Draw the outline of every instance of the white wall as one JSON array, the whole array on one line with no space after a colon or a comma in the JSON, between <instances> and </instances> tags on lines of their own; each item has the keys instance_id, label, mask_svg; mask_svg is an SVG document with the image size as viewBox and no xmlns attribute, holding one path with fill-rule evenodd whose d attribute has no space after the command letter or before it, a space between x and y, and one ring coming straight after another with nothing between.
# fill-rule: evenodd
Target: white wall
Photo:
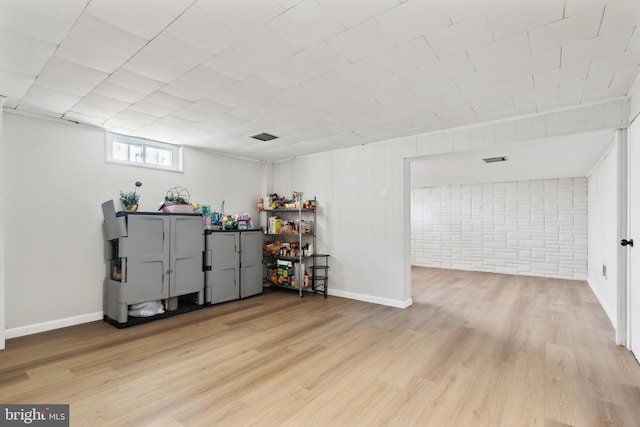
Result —
<instances>
[{"instance_id":1,"label":"white wall","mask_svg":"<svg viewBox=\"0 0 640 427\"><path fill-rule=\"evenodd\" d=\"M5 227L4 216L7 178L6 180L6 156L4 148L3 114L0 112L0 350L5 349L5 331L6 329L5 308L5 242L4 231ZM0 111L7 98L0 95Z\"/></svg>"},{"instance_id":2,"label":"white wall","mask_svg":"<svg viewBox=\"0 0 640 427\"><path fill-rule=\"evenodd\" d=\"M615 139L608 152L590 174L588 182L589 190L589 256L588 283L604 309L615 328L617 324L617 291L618 279L620 275L626 275L625 271L619 272L617 267L618 263L619 242L618 235L618 213L620 200L618 194L619 157L620 141ZM606 266L606 276L603 270L603 266Z\"/></svg>"},{"instance_id":3,"label":"white wall","mask_svg":"<svg viewBox=\"0 0 640 427\"><path fill-rule=\"evenodd\" d=\"M587 278L587 178L564 178L541 180L496 183L453 185L412 189L412 264L421 266L583 280Z\"/></svg>"},{"instance_id":4,"label":"white wall","mask_svg":"<svg viewBox=\"0 0 640 427\"><path fill-rule=\"evenodd\" d=\"M119 190L133 191L135 180L142 181L139 211L156 211L169 188L178 185L189 189L192 202L208 203L217 211L224 199L225 209L227 213L255 212L256 196L261 194L265 168L263 163L241 160L190 149L184 151L184 173L170 172L105 163L104 131L59 121L52 121L5 113L5 150L8 161L8 205L5 210L6 271L6 306L8 337L50 329L102 317L102 283L104 271L101 202L114 198L119 209Z\"/></svg>"},{"instance_id":5,"label":"white wall","mask_svg":"<svg viewBox=\"0 0 640 427\"><path fill-rule=\"evenodd\" d=\"M410 200L408 167L405 159L447 152L461 151L542 137L571 134L600 129L613 129L626 125L628 114L624 101L619 100L563 111L543 113L538 115L421 135L330 152L282 162L274 165L274 191L286 193L293 189L320 196L319 203L327 205L326 216L328 231L326 250L332 255L332 275L329 285L330 293L338 295L402 307L411 303L410 243ZM387 189L389 198L382 198Z\"/></svg>"},{"instance_id":6,"label":"white wall","mask_svg":"<svg viewBox=\"0 0 640 427\"><path fill-rule=\"evenodd\" d=\"M103 263L100 204L105 200L118 197L118 189L130 189L136 179L143 182L140 210L154 210L170 186L179 185L189 188L194 200L216 206L225 198L227 211L255 212L255 198L265 193L263 182L274 180L270 190L285 194L295 189L318 197L326 226L326 251L332 255L330 289L333 294L401 307L411 304L409 179L407 158L488 146L540 137L620 127L626 125L628 112L623 101L614 101L565 111L549 113L338 150L275 164L272 171L262 164L186 150L184 175L103 163L103 133L99 130L58 122L52 122L4 113L6 158L11 159L8 169L12 208L6 208L5 242L7 246L6 267L6 299L8 336L15 336L93 319L101 315Z\"/></svg>"},{"instance_id":7,"label":"white wall","mask_svg":"<svg viewBox=\"0 0 640 427\"><path fill-rule=\"evenodd\" d=\"M410 273L404 262L403 205L405 182L403 155L403 148L411 149L411 139L390 144L374 144L339 150L275 164L275 176L273 190L279 194L290 194L292 190L302 191L305 197L318 196L318 250L331 254L329 289L330 294L399 307L406 307L411 303L409 281Z\"/></svg>"}]
</instances>

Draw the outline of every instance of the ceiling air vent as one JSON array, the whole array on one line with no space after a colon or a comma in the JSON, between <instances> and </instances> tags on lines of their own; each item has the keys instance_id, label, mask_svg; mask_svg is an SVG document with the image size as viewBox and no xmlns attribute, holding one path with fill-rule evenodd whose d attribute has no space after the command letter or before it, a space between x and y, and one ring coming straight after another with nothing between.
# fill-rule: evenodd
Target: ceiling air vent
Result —
<instances>
[{"instance_id":1,"label":"ceiling air vent","mask_svg":"<svg viewBox=\"0 0 640 427\"><path fill-rule=\"evenodd\" d=\"M251 136L252 138L257 139L263 141L268 141L273 140L278 138L279 137L266 133L262 133L255 135Z\"/></svg>"},{"instance_id":2,"label":"ceiling air vent","mask_svg":"<svg viewBox=\"0 0 640 427\"><path fill-rule=\"evenodd\" d=\"M498 157L485 158L482 160L486 163L490 163L503 162L508 160L509 159L505 156L500 156Z\"/></svg>"}]
</instances>

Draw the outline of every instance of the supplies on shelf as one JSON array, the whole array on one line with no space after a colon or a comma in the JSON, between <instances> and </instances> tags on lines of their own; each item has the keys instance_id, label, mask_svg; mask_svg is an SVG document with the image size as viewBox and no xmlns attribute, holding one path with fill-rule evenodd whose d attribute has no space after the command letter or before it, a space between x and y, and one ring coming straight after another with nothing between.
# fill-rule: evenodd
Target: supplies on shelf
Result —
<instances>
[{"instance_id":1,"label":"supplies on shelf","mask_svg":"<svg viewBox=\"0 0 640 427\"><path fill-rule=\"evenodd\" d=\"M272 209L288 209L295 210L300 208L305 209L315 209L316 205L315 200L303 200L301 192L294 191L291 197L279 196L277 193L269 194L266 197L257 199L257 210L259 211Z\"/></svg>"},{"instance_id":2,"label":"supplies on shelf","mask_svg":"<svg viewBox=\"0 0 640 427\"><path fill-rule=\"evenodd\" d=\"M277 216L273 216L268 218L267 234L288 234L292 235L305 234L312 234L313 230L313 221L304 219L300 220L286 220Z\"/></svg>"},{"instance_id":3,"label":"supplies on shelf","mask_svg":"<svg viewBox=\"0 0 640 427\"><path fill-rule=\"evenodd\" d=\"M263 248L263 256L269 257L298 258L302 255L307 257L312 255L313 245L308 242L301 247L299 242L268 241L265 241Z\"/></svg>"},{"instance_id":4,"label":"supplies on shelf","mask_svg":"<svg viewBox=\"0 0 640 427\"><path fill-rule=\"evenodd\" d=\"M296 263L295 265L293 261L278 260L275 267L271 271L271 282L276 285L283 286L287 286L295 288L298 286L298 279L296 278L302 277L302 287L311 287L311 270L305 268L305 263Z\"/></svg>"}]
</instances>

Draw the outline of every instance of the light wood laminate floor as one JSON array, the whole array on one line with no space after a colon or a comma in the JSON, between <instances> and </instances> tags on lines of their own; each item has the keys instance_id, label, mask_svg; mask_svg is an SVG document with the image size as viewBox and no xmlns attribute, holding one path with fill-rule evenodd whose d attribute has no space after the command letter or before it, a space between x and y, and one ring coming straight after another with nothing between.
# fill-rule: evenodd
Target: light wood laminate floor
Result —
<instances>
[{"instance_id":1,"label":"light wood laminate floor","mask_svg":"<svg viewBox=\"0 0 640 427\"><path fill-rule=\"evenodd\" d=\"M404 310L338 298L308 295L301 299L286 290L268 290L262 295L123 330L100 321L7 341L7 349L0 353L0 403L70 403L72 426L303 426L636 426L640 425L640 368L630 352L614 345L613 328L586 283L581 282L413 267L413 306Z\"/></svg>"}]
</instances>

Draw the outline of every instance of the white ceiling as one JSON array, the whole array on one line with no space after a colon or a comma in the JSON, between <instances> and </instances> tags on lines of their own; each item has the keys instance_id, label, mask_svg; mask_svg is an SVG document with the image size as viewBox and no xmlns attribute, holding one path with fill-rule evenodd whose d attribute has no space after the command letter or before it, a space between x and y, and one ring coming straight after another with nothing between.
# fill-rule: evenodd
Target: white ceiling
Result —
<instances>
[{"instance_id":1,"label":"white ceiling","mask_svg":"<svg viewBox=\"0 0 640 427\"><path fill-rule=\"evenodd\" d=\"M96 125L115 132L205 148L258 159L273 160L513 116L596 102L626 95L638 75L640 60L640 0L49 0L1 0L0 5L0 94L9 98L4 107ZM281 138L265 143L249 137L262 131L274 134Z\"/></svg>"},{"instance_id":2,"label":"white ceiling","mask_svg":"<svg viewBox=\"0 0 640 427\"><path fill-rule=\"evenodd\" d=\"M473 150L441 154L415 159L411 163L411 187L418 188L448 185L522 181L555 178L582 177L587 176L613 142L616 130L602 130L562 136L534 139ZM496 163L485 163L482 159L506 156L508 161Z\"/></svg>"}]
</instances>

